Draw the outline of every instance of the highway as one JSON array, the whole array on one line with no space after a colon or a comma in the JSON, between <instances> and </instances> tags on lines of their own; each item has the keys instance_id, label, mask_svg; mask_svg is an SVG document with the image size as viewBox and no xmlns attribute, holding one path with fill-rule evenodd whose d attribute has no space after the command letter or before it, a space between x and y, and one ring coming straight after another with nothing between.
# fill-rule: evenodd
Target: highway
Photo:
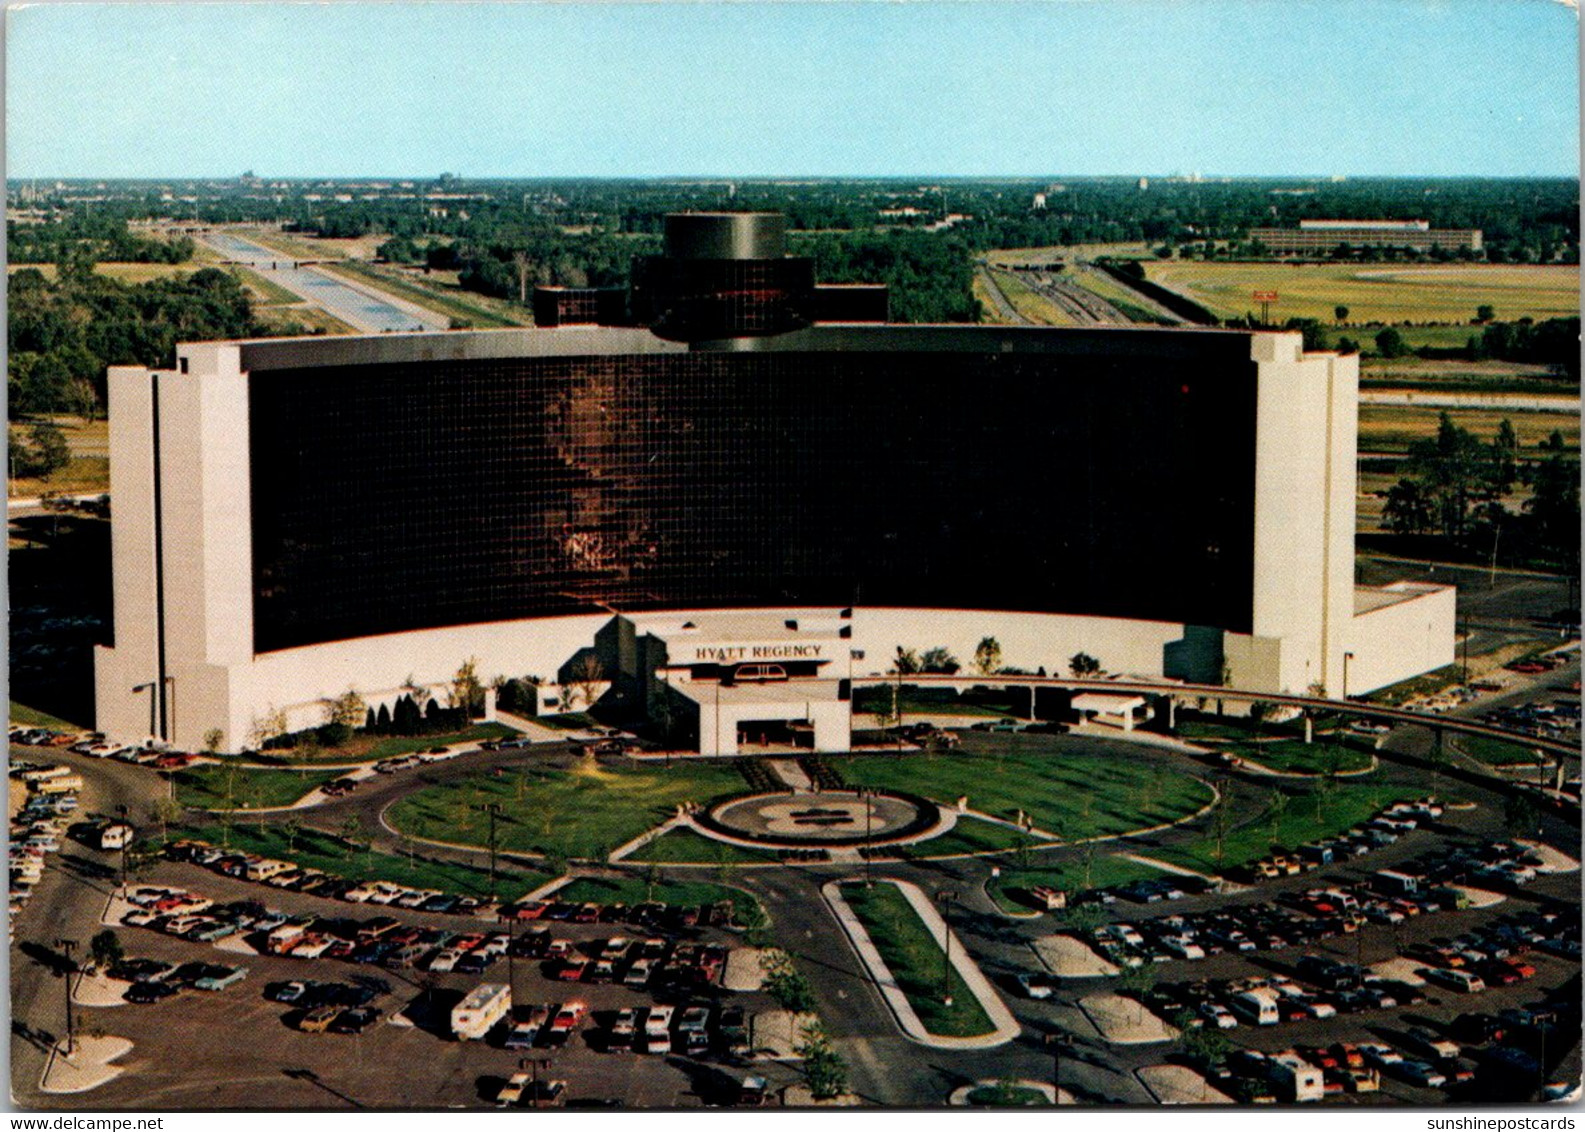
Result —
<instances>
[{"instance_id":1,"label":"highway","mask_svg":"<svg viewBox=\"0 0 1585 1132\"><path fill-rule=\"evenodd\" d=\"M199 237L204 243L229 261L244 265L308 302L325 310L363 333L446 329L448 323L440 316L395 305L312 267L297 267L289 256L229 233L212 233Z\"/></svg>"}]
</instances>

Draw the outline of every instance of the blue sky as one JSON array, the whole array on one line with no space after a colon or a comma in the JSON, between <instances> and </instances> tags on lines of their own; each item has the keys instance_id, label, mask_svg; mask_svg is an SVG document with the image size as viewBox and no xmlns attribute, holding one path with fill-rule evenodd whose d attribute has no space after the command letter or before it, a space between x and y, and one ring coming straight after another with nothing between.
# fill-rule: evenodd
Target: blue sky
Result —
<instances>
[{"instance_id":1,"label":"blue sky","mask_svg":"<svg viewBox=\"0 0 1585 1132\"><path fill-rule=\"evenodd\" d=\"M946 3L326 4L47 4L9 10L6 35L7 175L17 177L302 176L424 176L905 175L1288 174L1405 175L1578 175L1578 12L1552 0L1054 0L1037 3Z\"/></svg>"}]
</instances>

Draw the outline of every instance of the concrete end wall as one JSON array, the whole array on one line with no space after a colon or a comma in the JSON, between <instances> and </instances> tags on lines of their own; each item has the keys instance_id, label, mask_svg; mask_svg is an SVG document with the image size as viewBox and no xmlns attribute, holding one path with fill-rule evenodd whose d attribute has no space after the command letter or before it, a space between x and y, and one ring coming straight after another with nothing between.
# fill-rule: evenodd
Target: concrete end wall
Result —
<instances>
[{"instance_id":1,"label":"concrete end wall","mask_svg":"<svg viewBox=\"0 0 1585 1132\"><path fill-rule=\"evenodd\" d=\"M1347 634L1347 650L1353 654L1349 661L1347 695L1356 696L1455 663L1457 619L1455 587L1397 583L1384 589L1416 594L1406 600L1352 617Z\"/></svg>"}]
</instances>

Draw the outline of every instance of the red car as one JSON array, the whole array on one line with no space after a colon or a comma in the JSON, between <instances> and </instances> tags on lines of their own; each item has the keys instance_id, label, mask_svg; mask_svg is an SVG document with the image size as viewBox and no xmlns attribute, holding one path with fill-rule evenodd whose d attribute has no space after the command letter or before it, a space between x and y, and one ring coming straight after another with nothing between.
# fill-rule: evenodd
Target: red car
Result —
<instances>
[{"instance_id":1,"label":"red car","mask_svg":"<svg viewBox=\"0 0 1585 1132\"><path fill-rule=\"evenodd\" d=\"M577 981L581 979L590 961L582 957L572 957L562 961L556 972L556 979L563 981Z\"/></svg>"},{"instance_id":2,"label":"red car","mask_svg":"<svg viewBox=\"0 0 1585 1132\"><path fill-rule=\"evenodd\" d=\"M539 901L528 901L520 904L510 905L502 909L500 916L501 920L532 921L542 918L547 908L546 903Z\"/></svg>"}]
</instances>

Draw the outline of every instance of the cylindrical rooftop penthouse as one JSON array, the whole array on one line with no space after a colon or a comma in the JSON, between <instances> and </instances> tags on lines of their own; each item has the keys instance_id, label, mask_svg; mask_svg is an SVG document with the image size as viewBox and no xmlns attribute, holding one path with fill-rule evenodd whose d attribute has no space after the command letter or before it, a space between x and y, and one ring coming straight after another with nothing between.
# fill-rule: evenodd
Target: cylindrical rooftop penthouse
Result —
<instances>
[{"instance_id":1,"label":"cylindrical rooftop penthouse","mask_svg":"<svg viewBox=\"0 0 1585 1132\"><path fill-rule=\"evenodd\" d=\"M665 255L675 259L755 260L780 259L785 255L785 217L778 213L752 212L691 212L666 215L665 222Z\"/></svg>"}]
</instances>

